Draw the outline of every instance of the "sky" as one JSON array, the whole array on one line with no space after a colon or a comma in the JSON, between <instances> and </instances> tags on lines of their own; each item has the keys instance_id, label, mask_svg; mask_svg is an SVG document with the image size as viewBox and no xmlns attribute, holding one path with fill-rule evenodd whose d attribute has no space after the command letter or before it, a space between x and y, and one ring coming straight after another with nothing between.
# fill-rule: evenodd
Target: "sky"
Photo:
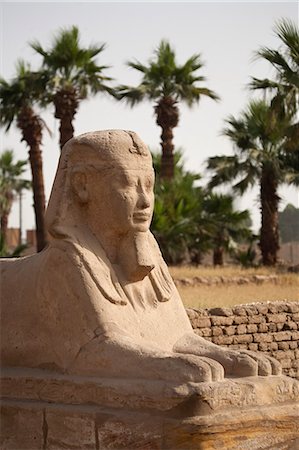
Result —
<instances>
[{"instance_id":1,"label":"sky","mask_svg":"<svg viewBox=\"0 0 299 450\"><path fill-rule=\"evenodd\" d=\"M191 55L200 53L204 64L199 73L207 78L202 85L214 90L221 98L220 103L204 97L191 109L181 104L179 126L174 129L174 144L183 149L186 169L201 173L203 185L207 180L205 162L208 157L224 154L232 154L233 148L229 140L221 134L225 118L232 114L238 116L253 95L247 88L251 76L262 78L274 76L271 67L264 61L254 60L253 55L262 45L277 49L280 43L273 31L274 23L282 17L291 19L298 24L298 2L159 2L56 2L23 2L3 1L0 7L0 75L8 80L14 76L16 59L22 58L31 63L33 69L39 68L41 61L27 43L37 39L44 47L49 48L53 37L59 29L75 25L79 27L83 46L106 43L106 47L97 60L100 65L111 66L105 73L114 78L114 85L122 84L137 85L140 81L139 73L125 66L127 61L136 59L146 64L162 39L167 39L175 50L178 64L183 64ZM151 150L160 150L160 128L156 125L152 103L146 102L132 108L103 94L98 94L80 104L74 123L75 135L89 131L118 128L136 131ZM53 135L44 134L42 147L46 196L48 201L59 158L59 124L53 116L53 108L41 113ZM13 149L17 159L27 159L28 149L25 144L20 142L21 134L13 124L8 134L0 131L0 150ZM258 200L258 186L241 198L236 198L236 207L251 210L254 230L259 230L260 216ZM24 194L23 209L23 229L35 228L31 192ZM289 202L299 207L299 191L289 187L280 189L281 209ZM16 201L9 222L9 226L18 227L18 205ZM26 175L30 180L29 166Z\"/></svg>"}]
</instances>

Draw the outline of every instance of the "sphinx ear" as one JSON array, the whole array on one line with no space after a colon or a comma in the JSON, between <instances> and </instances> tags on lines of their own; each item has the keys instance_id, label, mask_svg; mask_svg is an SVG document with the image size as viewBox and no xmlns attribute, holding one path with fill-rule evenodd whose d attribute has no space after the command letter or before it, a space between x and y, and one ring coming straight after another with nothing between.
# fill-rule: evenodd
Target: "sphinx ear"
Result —
<instances>
[{"instance_id":1,"label":"sphinx ear","mask_svg":"<svg viewBox=\"0 0 299 450\"><path fill-rule=\"evenodd\" d=\"M71 183L72 189L80 203L87 203L89 198L89 196L87 188L87 177L85 172L81 171L74 171L71 176Z\"/></svg>"}]
</instances>

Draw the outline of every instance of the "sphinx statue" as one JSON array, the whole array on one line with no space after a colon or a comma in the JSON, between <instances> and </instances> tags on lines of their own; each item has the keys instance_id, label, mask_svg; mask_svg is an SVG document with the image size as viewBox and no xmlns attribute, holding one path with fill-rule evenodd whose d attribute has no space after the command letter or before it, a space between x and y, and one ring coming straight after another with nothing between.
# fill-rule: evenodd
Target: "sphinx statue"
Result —
<instances>
[{"instance_id":1,"label":"sphinx statue","mask_svg":"<svg viewBox=\"0 0 299 450\"><path fill-rule=\"evenodd\" d=\"M46 215L50 243L42 252L26 258L2 262L2 364L6 366L50 369L63 373L110 377L131 377L200 382L221 380L226 377L280 374L280 365L272 358L249 352L224 349L196 335L193 331L182 303L154 237L149 230L154 204L154 173L150 151L133 131L109 130L84 134L69 141L63 148Z\"/></svg>"},{"instance_id":2,"label":"sphinx statue","mask_svg":"<svg viewBox=\"0 0 299 450\"><path fill-rule=\"evenodd\" d=\"M83 134L68 141L62 151L46 214L49 244L42 252L24 258L1 260L1 415L0 448L5 449L106 449L213 450L220 448L236 450L281 449L295 449L299 446L298 381L281 375L280 363L266 355L243 350L237 351L217 346L194 333L181 300L154 237L149 230L154 204L154 174L150 152L136 134L130 131L110 130Z\"/></svg>"}]
</instances>

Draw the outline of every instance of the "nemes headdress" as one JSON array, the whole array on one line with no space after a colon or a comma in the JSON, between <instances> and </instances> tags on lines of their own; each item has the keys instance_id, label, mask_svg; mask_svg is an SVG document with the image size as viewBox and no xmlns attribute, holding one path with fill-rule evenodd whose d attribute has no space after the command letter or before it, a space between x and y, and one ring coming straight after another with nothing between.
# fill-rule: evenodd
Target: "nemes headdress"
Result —
<instances>
[{"instance_id":1,"label":"nemes headdress","mask_svg":"<svg viewBox=\"0 0 299 450\"><path fill-rule=\"evenodd\" d=\"M111 170L115 169L140 170L152 170L152 157L147 147L142 141L137 134L131 131L119 130L102 130L83 134L68 141L63 147L46 214L46 222L48 230L51 236L56 237L66 237L66 233L68 218L70 212L73 206L73 198L71 194L71 178L74 171L91 168L98 170Z\"/></svg>"}]
</instances>

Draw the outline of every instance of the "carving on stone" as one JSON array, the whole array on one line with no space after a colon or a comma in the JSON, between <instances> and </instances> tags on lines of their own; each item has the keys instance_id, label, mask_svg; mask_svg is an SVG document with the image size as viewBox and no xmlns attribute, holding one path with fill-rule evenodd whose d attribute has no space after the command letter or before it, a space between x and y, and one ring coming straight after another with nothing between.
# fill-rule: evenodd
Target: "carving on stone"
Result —
<instances>
[{"instance_id":1,"label":"carving on stone","mask_svg":"<svg viewBox=\"0 0 299 450\"><path fill-rule=\"evenodd\" d=\"M281 374L280 364L272 358L245 351L234 351L216 346L195 334L156 242L149 229L153 211L154 198L153 194L154 176L150 152L136 134L130 131L109 130L84 134L69 141L63 148L46 215L48 230L50 238L48 247L41 253L17 260L2 262L2 365L10 367L24 367L54 370L61 373L116 378L133 378L182 382L202 382L221 381L225 377L243 377L257 375Z\"/></svg>"}]
</instances>

